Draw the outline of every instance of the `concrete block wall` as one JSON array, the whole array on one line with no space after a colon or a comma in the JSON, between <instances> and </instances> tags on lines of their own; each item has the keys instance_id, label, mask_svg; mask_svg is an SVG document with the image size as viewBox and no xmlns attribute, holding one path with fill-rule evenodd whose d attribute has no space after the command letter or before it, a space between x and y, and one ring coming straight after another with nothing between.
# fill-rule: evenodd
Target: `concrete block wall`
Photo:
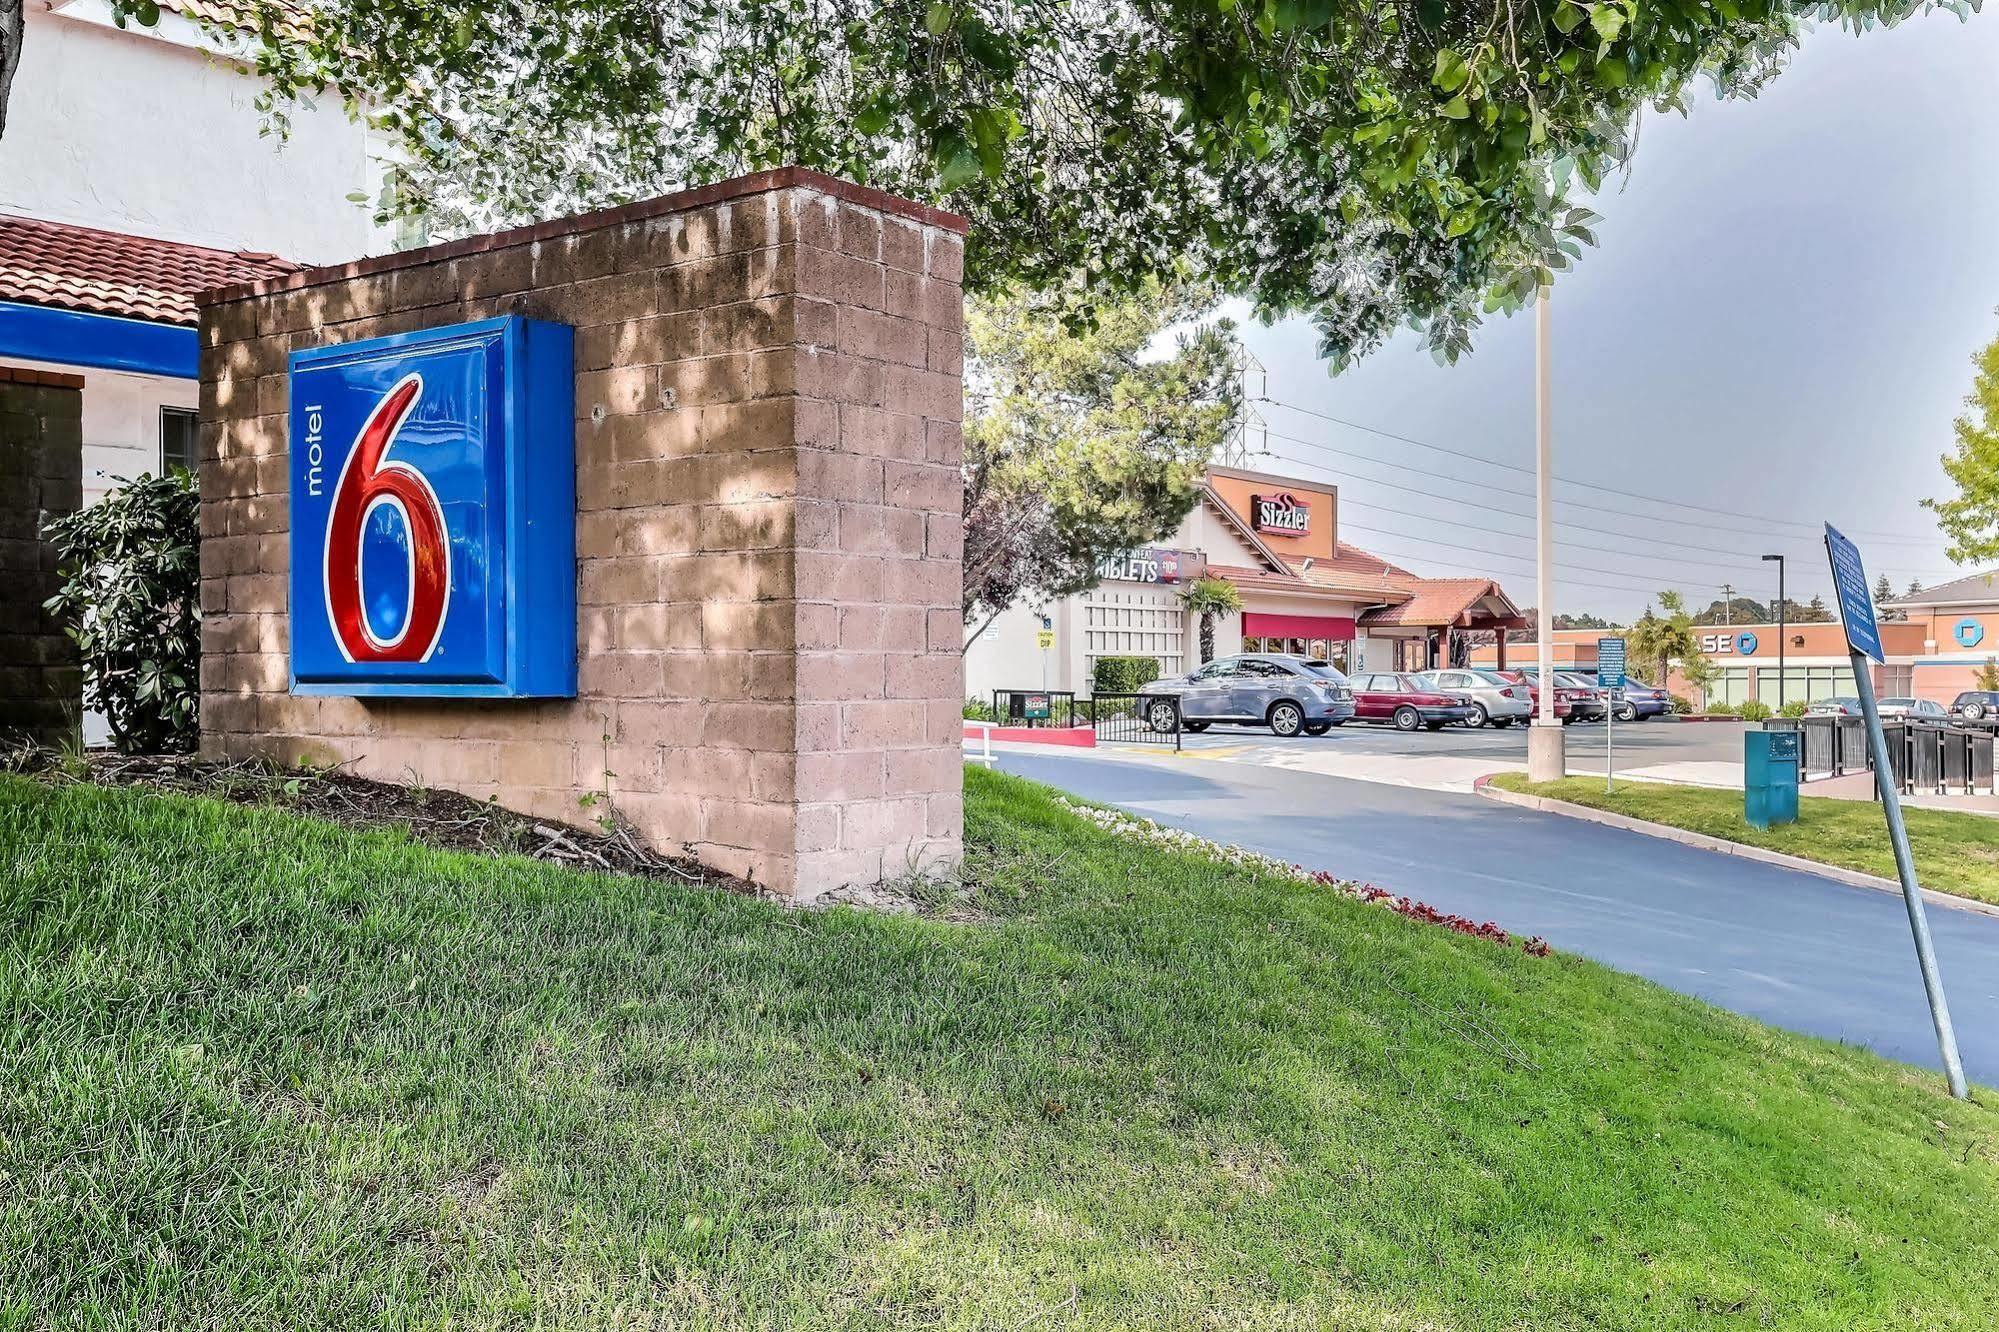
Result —
<instances>
[{"instance_id":1,"label":"concrete block wall","mask_svg":"<svg viewBox=\"0 0 1999 1332\"><path fill-rule=\"evenodd\" d=\"M82 502L81 376L0 366L0 742L26 738L42 744L56 744L73 733L80 720L82 675L74 645L42 604L57 591L58 575L54 548L40 535L47 520L77 511Z\"/></svg>"},{"instance_id":2,"label":"concrete block wall","mask_svg":"<svg viewBox=\"0 0 1999 1332\"><path fill-rule=\"evenodd\" d=\"M342 761L364 775L448 787L541 816L584 826L615 810L664 851L681 851L785 893L805 896L956 859L961 846L961 219L813 173L790 168L587 216L210 294L202 319L203 747L206 754ZM291 697L287 690L286 355L291 349L399 332L515 312L574 325L580 697L574 701L484 702Z\"/></svg>"}]
</instances>

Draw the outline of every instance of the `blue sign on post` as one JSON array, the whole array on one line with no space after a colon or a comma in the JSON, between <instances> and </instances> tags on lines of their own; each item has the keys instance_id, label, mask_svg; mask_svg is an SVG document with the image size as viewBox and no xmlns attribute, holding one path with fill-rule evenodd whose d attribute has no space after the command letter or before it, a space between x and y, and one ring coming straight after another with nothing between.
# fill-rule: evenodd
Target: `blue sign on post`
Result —
<instances>
[{"instance_id":1,"label":"blue sign on post","mask_svg":"<svg viewBox=\"0 0 1999 1332\"><path fill-rule=\"evenodd\" d=\"M1877 663L1884 663L1884 653L1862 560L1858 548L1829 523L1825 526L1825 539L1844 631L1850 651L1863 654Z\"/></svg>"},{"instance_id":2,"label":"blue sign on post","mask_svg":"<svg viewBox=\"0 0 1999 1332\"><path fill-rule=\"evenodd\" d=\"M1597 639L1597 674L1599 687L1608 690L1622 688L1627 667L1626 648L1626 639L1622 637L1609 637Z\"/></svg>"},{"instance_id":3,"label":"blue sign on post","mask_svg":"<svg viewBox=\"0 0 1999 1332\"><path fill-rule=\"evenodd\" d=\"M290 356L290 638L293 693L378 696L571 697L576 692L576 650L572 332L569 327L515 316L296 352Z\"/></svg>"}]
</instances>

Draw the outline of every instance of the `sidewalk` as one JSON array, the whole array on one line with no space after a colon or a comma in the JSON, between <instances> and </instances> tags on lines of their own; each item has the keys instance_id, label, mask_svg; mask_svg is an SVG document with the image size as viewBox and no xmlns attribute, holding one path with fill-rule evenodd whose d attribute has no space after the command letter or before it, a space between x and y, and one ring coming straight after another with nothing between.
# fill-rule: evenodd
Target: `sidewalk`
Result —
<instances>
[{"instance_id":1,"label":"sidewalk","mask_svg":"<svg viewBox=\"0 0 1999 1332\"><path fill-rule=\"evenodd\" d=\"M1824 778L1800 784L1800 796L1821 797L1857 801L1871 801L1876 798L1872 772L1859 772L1831 778ZM1903 794L1902 805L1907 806L1999 817L1999 796L1984 794L1960 795L1937 795L1933 793Z\"/></svg>"}]
</instances>

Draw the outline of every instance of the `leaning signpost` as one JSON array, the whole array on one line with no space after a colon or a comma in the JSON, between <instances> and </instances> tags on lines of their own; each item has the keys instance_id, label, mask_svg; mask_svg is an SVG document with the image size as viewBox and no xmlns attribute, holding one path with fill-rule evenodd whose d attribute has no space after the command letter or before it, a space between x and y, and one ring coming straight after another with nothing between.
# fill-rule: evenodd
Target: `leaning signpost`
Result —
<instances>
[{"instance_id":1,"label":"leaning signpost","mask_svg":"<svg viewBox=\"0 0 1999 1332\"><path fill-rule=\"evenodd\" d=\"M1615 716L1626 671L1626 639L1620 636L1599 638L1597 642L1597 675L1599 687L1604 691L1606 703L1605 719L1606 749L1606 794L1614 790L1614 754L1612 737Z\"/></svg>"},{"instance_id":2,"label":"leaning signpost","mask_svg":"<svg viewBox=\"0 0 1999 1332\"><path fill-rule=\"evenodd\" d=\"M1828 523L1825 530L1825 539L1855 682L1865 721L1872 767L1891 842L1922 976L1951 1094L1960 1100L1968 1097L1967 1085L1931 939L1899 801L1899 794L1878 710L1869 662L1882 663L1884 656L1869 588L1858 548Z\"/></svg>"}]
</instances>

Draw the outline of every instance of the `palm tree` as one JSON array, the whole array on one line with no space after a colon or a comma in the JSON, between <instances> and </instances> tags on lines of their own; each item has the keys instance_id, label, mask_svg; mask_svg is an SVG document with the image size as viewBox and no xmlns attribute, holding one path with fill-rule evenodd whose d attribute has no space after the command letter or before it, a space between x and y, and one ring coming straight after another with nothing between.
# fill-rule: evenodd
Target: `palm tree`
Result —
<instances>
[{"instance_id":1,"label":"palm tree","mask_svg":"<svg viewBox=\"0 0 1999 1332\"><path fill-rule=\"evenodd\" d=\"M1232 583L1220 578L1202 577L1193 581L1183 590L1181 598L1186 609L1200 616L1199 642L1201 663L1206 664L1215 656L1215 615L1241 612L1243 603L1240 594Z\"/></svg>"}]
</instances>

